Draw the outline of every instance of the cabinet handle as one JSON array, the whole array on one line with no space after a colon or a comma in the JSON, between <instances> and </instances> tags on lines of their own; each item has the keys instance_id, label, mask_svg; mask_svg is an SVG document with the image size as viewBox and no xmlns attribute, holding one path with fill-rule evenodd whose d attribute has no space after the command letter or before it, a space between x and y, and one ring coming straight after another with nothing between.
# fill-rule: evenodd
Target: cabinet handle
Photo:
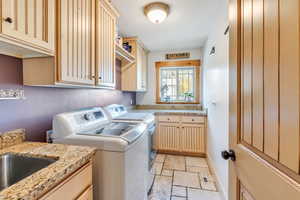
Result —
<instances>
[{"instance_id":1,"label":"cabinet handle","mask_svg":"<svg viewBox=\"0 0 300 200\"><path fill-rule=\"evenodd\" d=\"M97 76L92 76L93 79L95 79L96 77ZM97 78L99 79L101 80L103 78L101 77Z\"/></svg>"},{"instance_id":2,"label":"cabinet handle","mask_svg":"<svg viewBox=\"0 0 300 200\"><path fill-rule=\"evenodd\" d=\"M12 18L8 17L4 19L4 21L9 23L13 23L13 22Z\"/></svg>"}]
</instances>

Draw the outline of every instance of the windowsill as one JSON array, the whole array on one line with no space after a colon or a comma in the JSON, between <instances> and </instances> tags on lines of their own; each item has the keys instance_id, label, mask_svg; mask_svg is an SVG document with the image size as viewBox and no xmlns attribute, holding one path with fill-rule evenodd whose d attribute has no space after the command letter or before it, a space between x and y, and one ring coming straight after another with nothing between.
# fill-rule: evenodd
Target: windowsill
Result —
<instances>
[{"instance_id":1,"label":"windowsill","mask_svg":"<svg viewBox=\"0 0 300 200\"><path fill-rule=\"evenodd\" d=\"M200 104L200 102L156 102L156 104L194 104L192 105L196 104Z\"/></svg>"}]
</instances>

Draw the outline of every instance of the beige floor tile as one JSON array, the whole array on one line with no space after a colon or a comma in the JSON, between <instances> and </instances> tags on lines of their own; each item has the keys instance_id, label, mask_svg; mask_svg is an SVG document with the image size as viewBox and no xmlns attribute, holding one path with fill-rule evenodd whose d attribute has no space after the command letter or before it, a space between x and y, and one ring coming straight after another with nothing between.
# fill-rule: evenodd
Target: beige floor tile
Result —
<instances>
[{"instance_id":1,"label":"beige floor tile","mask_svg":"<svg viewBox=\"0 0 300 200\"><path fill-rule=\"evenodd\" d=\"M201 171L199 174L200 178L200 181L204 181L205 178L208 182L209 181L214 182L215 181L215 177L208 172Z\"/></svg>"},{"instance_id":2,"label":"beige floor tile","mask_svg":"<svg viewBox=\"0 0 300 200\"><path fill-rule=\"evenodd\" d=\"M172 196L185 197L187 196L187 191L186 187L174 186L173 185L172 192Z\"/></svg>"},{"instance_id":3,"label":"beige floor tile","mask_svg":"<svg viewBox=\"0 0 300 200\"><path fill-rule=\"evenodd\" d=\"M186 198L184 197L178 197L174 196L170 199L173 200L186 200Z\"/></svg>"},{"instance_id":4,"label":"beige floor tile","mask_svg":"<svg viewBox=\"0 0 300 200\"><path fill-rule=\"evenodd\" d=\"M155 157L155 162L164 162L165 160L166 155L164 154L157 154L156 159Z\"/></svg>"},{"instance_id":5,"label":"beige floor tile","mask_svg":"<svg viewBox=\"0 0 300 200\"><path fill-rule=\"evenodd\" d=\"M187 166L202 167L208 167L208 166L207 162L205 158L193 157L186 157L186 164Z\"/></svg>"},{"instance_id":6,"label":"beige floor tile","mask_svg":"<svg viewBox=\"0 0 300 200\"><path fill-rule=\"evenodd\" d=\"M218 192L205 191L197 189L188 188L188 200L221 200L221 198Z\"/></svg>"},{"instance_id":7,"label":"beige floor tile","mask_svg":"<svg viewBox=\"0 0 300 200\"><path fill-rule=\"evenodd\" d=\"M208 181L207 182L205 181L200 180L202 181L199 183L201 183L201 187L203 190L216 191L217 191L216 187L214 182Z\"/></svg>"},{"instance_id":8,"label":"beige floor tile","mask_svg":"<svg viewBox=\"0 0 300 200\"><path fill-rule=\"evenodd\" d=\"M201 172L210 174L209 168L207 167L203 167L191 166L187 166L187 171L190 172L200 173Z\"/></svg>"},{"instance_id":9,"label":"beige floor tile","mask_svg":"<svg viewBox=\"0 0 300 200\"><path fill-rule=\"evenodd\" d=\"M173 170L169 170L163 169L162 172L163 177L164 176L168 176L172 177L173 175Z\"/></svg>"},{"instance_id":10,"label":"beige floor tile","mask_svg":"<svg viewBox=\"0 0 300 200\"><path fill-rule=\"evenodd\" d=\"M185 158L183 156L179 156L167 155L165 160L164 169L182 170L184 171L186 167L185 166Z\"/></svg>"},{"instance_id":11,"label":"beige floor tile","mask_svg":"<svg viewBox=\"0 0 300 200\"><path fill-rule=\"evenodd\" d=\"M148 196L148 200L169 200L171 196L172 181L172 177L161 176L157 176L156 175L155 180L152 190L151 194Z\"/></svg>"},{"instance_id":12,"label":"beige floor tile","mask_svg":"<svg viewBox=\"0 0 300 200\"><path fill-rule=\"evenodd\" d=\"M163 167L163 163L156 162L153 164L154 172L156 175L161 175L162 169Z\"/></svg>"},{"instance_id":13,"label":"beige floor tile","mask_svg":"<svg viewBox=\"0 0 300 200\"><path fill-rule=\"evenodd\" d=\"M197 173L184 172L180 171L174 171L174 176L173 185L188 187L195 188L200 188L200 186L199 177Z\"/></svg>"}]
</instances>

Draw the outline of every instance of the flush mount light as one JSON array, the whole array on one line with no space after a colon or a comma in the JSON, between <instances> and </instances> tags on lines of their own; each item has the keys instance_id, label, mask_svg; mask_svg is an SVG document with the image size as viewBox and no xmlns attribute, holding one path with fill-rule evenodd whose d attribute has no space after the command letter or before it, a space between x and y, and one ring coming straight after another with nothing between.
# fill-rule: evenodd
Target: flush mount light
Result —
<instances>
[{"instance_id":1,"label":"flush mount light","mask_svg":"<svg viewBox=\"0 0 300 200\"><path fill-rule=\"evenodd\" d=\"M168 5L164 3L158 2L154 2L149 4L144 7L144 12L148 19L152 22L156 24L158 24L164 21L168 15L169 13L169 5Z\"/></svg>"}]
</instances>

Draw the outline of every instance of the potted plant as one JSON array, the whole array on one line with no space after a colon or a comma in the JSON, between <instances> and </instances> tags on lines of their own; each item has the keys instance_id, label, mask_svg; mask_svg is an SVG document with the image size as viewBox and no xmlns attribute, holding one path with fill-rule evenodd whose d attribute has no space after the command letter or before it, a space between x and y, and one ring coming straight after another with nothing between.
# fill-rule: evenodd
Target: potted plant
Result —
<instances>
[{"instance_id":1,"label":"potted plant","mask_svg":"<svg viewBox=\"0 0 300 200\"><path fill-rule=\"evenodd\" d=\"M188 92L187 92L185 93L184 94L186 103L187 102L192 102L194 98L194 95L192 93Z\"/></svg>"}]
</instances>

